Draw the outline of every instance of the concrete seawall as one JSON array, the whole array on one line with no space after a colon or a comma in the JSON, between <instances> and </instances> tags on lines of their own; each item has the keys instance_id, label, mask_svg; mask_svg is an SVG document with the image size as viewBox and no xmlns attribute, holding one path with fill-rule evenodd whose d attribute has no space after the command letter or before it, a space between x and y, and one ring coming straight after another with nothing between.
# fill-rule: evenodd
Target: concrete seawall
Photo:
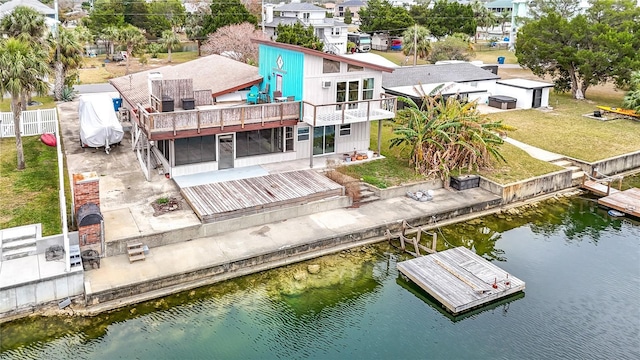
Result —
<instances>
[{"instance_id":1,"label":"concrete seawall","mask_svg":"<svg viewBox=\"0 0 640 360\"><path fill-rule=\"evenodd\" d=\"M124 255L105 258L101 269L86 272L85 295L88 315L236 277L293 263L383 240L385 231L398 232L404 219L412 225L424 225L496 208L500 205L502 199L481 189L472 189L460 192L438 189L432 202L422 203L404 197L375 202L357 209L340 209L291 219L287 221L237 231L213 237L198 239L151 249L151 255L145 261L130 264Z\"/></svg>"},{"instance_id":2,"label":"concrete seawall","mask_svg":"<svg viewBox=\"0 0 640 360\"><path fill-rule=\"evenodd\" d=\"M634 152L617 156L606 159L593 162L588 162L583 160L568 158L578 165L586 173L590 175L594 175L594 170L597 169L599 174L608 175L613 175L640 168L640 151Z\"/></svg>"},{"instance_id":3,"label":"concrete seawall","mask_svg":"<svg viewBox=\"0 0 640 360\"><path fill-rule=\"evenodd\" d=\"M483 177L480 178L480 187L501 197L503 204L507 204L520 201L555 192L573 187L572 182L572 171L567 169L525 180L508 184L502 185Z\"/></svg>"}]
</instances>

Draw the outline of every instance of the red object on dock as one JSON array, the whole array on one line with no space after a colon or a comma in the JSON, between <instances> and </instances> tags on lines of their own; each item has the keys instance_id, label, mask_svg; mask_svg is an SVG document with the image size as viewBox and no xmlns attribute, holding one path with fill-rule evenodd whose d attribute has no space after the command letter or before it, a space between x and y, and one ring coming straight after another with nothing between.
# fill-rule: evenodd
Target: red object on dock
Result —
<instances>
[{"instance_id":1,"label":"red object on dock","mask_svg":"<svg viewBox=\"0 0 640 360\"><path fill-rule=\"evenodd\" d=\"M56 147L57 143L55 134L51 133L45 133L41 135L41 140L44 144L52 147Z\"/></svg>"}]
</instances>

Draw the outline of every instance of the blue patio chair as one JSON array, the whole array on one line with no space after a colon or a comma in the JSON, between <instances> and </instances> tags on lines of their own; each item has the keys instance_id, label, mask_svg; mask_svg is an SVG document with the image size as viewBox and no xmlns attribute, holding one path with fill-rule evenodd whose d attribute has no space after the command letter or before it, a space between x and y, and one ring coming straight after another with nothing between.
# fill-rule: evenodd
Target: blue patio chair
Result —
<instances>
[{"instance_id":1,"label":"blue patio chair","mask_svg":"<svg viewBox=\"0 0 640 360\"><path fill-rule=\"evenodd\" d=\"M247 100L247 104L254 103L252 104L257 104L258 102L259 96L259 92L258 87L254 85L254 86L251 87L249 93L248 93L246 98Z\"/></svg>"}]
</instances>

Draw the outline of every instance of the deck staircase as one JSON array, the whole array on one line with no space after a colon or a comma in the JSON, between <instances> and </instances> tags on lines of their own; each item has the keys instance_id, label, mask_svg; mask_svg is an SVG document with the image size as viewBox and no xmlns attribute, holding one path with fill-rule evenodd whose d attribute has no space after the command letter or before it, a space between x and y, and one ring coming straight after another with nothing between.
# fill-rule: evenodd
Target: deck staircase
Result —
<instances>
[{"instance_id":1,"label":"deck staircase","mask_svg":"<svg viewBox=\"0 0 640 360\"><path fill-rule=\"evenodd\" d=\"M352 206L353 207L358 207L361 205L371 202L376 201L380 199L380 197L376 196L374 191L371 190L366 184L362 183L360 183L360 197L356 199L354 199Z\"/></svg>"},{"instance_id":2,"label":"deck staircase","mask_svg":"<svg viewBox=\"0 0 640 360\"><path fill-rule=\"evenodd\" d=\"M576 186L580 184L585 173L581 168L569 159L561 158L563 159L559 159L551 161L552 164L563 167L563 168L572 170L572 185Z\"/></svg>"},{"instance_id":3,"label":"deck staircase","mask_svg":"<svg viewBox=\"0 0 640 360\"><path fill-rule=\"evenodd\" d=\"M41 232L39 224L5 229L0 232L0 246L1 260L4 261L20 258L36 254L37 250L36 243L38 238L41 237Z\"/></svg>"}]
</instances>

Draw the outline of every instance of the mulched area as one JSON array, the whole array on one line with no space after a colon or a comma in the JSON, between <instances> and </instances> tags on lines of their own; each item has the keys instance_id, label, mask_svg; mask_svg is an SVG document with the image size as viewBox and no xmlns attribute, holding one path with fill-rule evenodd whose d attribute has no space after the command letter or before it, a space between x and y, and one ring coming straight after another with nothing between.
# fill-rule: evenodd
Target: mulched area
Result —
<instances>
[{"instance_id":1,"label":"mulched area","mask_svg":"<svg viewBox=\"0 0 640 360\"><path fill-rule=\"evenodd\" d=\"M152 202L151 205L154 210L153 216L159 216L166 213L174 211L183 209L183 202L181 198L177 197L170 197L167 202L159 203L156 201Z\"/></svg>"}]
</instances>

